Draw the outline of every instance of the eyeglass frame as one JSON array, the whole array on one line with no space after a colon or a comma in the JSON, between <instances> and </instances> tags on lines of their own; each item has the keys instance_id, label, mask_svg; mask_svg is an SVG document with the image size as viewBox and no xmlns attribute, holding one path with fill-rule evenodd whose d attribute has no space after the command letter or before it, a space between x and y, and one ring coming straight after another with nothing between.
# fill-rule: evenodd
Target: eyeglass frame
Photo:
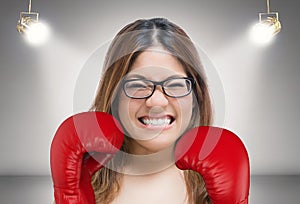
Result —
<instances>
[{"instance_id":1,"label":"eyeglass frame","mask_svg":"<svg viewBox=\"0 0 300 204\"><path fill-rule=\"evenodd\" d=\"M156 89L157 85L160 85L164 94L165 95L172 98L179 98L184 97L190 94L192 91L195 84L195 80L193 78L189 77L177 77L175 78L168 78L162 81L154 81L147 79L133 79L123 80L122 83L122 87L124 92L127 97L134 99L146 99L151 97L154 93ZM129 95L128 94L125 89L125 84L128 82L135 81L139 81L139 80L151 82L153 85L152 92L150 95L143 97L133 97ZM163 85L166 81L169 81L174 79L183 79L188 80L191 82L191 86L189 91L185 94L181 96L172 96L166 93L165 89Z\"/></svg>"}]
</instances>

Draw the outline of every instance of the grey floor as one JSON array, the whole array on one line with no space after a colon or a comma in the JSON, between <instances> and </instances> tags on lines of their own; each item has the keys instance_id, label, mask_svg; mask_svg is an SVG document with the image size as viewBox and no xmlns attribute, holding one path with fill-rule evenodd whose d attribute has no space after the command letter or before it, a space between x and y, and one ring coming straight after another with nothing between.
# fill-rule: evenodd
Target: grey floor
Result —
<instances>
[{"instance_id":1,"label":"grey floor","mask_svg":"<svg viewBox=\"0 0 300 204\"><path fill-rule=\"evenodd\" d=\"M53 195L52 182L50 177L0 177L0 204L47 204L47 203L51 204L53 201ZM250 204L300 204L300 176L251 176L251 181Z\"/></svg>"}]
</instances>

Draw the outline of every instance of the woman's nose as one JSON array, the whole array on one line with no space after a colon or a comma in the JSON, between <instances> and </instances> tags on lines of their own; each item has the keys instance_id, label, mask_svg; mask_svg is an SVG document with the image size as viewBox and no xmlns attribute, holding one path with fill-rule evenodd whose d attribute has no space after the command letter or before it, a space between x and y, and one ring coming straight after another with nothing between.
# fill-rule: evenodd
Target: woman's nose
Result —
<instances>
[{"instance_id":1,"label":"woman's nose","mask_svg":"<svg viewBox=\"0 0 300 204\"><path fill-rule=\"evenodd\" d=\"M167 97L163 92L162 88L159 86L157 86L152 95L152 96L146 99L146 105L150 107L157 106L163 106L161 107L167 106L169 102Z\"/></svg>"}]
</instances>

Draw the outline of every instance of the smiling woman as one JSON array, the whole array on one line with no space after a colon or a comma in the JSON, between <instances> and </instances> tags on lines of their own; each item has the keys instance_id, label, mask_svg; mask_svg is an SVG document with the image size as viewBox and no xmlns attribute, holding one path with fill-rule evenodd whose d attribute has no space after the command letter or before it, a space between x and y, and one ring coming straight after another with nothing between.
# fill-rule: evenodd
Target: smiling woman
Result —
<instances>
[{"instance_id":1,"label":"smiling woman","mask_svg":"<svg viewBox=\"0 0 300 204\"><path fill-rule=\"evenodd\" d=\"M210 125L212 120L211 104L204 73L196 48L187 35L180 27L161 17L147 20L138 20L126 26L117 34L108 51L104 65L104 72L92 110L107 112L114 115L121 123L126 135L120 154L107 165L94 175L93 184L98 203L158 203L210 203L206 192L204 182L201 176L193 171L182 171L175 167L172 151L178 138L190 128L201 125ZM140 167L150 162L151 171ZM158 161L168 160L167 164L161 165ZM136 169L142 169L138 173ZM142 165L138 161L143 161Z\"/></svg>"}]
</instances>

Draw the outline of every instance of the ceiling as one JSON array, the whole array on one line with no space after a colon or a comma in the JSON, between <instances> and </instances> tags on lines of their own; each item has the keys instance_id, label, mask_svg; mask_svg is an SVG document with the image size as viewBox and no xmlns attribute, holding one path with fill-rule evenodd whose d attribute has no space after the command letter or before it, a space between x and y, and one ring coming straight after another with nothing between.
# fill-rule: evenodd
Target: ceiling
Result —
<instances>
[{"instance_id":1,"label":"ceiling","mask_svg":"<svg viewBox=\"0 0 300 204\"><path fill-rule=\"evenodd\" d=\"M20 11L27 11L27 1L2 0L0 10L1 20L0 51L0 90L1 94L0 107L1 114L0 131L0 175L49 175L49 150L52 139L58 125L67 117L77 112L88 110L96 87L101 67L100 63L108 43L120 28L133 20L157 16L166 17L183 27L202 51L205 66L212 68L208 75L216 106L216 125L226 127L239 135L246 145L250 156L252 174L300 174L299 146L300 142L299 126L300 122L300 96L299 92L300 84L299 28L298 1L290 0L271 0L271 10L279 11L282 30L271 45L262 48L253 44L248 37L249 28L258 19L258 13L266 10L265 2L261 0L244 1L238 0L197 0L178 1L170 0L128 1L70 0L32 1L32 10L40 13L40 19L46 21L51 28L51 40L41 47L33 47L25 43L15 28Z\"/></svg>"}]
</instances>

